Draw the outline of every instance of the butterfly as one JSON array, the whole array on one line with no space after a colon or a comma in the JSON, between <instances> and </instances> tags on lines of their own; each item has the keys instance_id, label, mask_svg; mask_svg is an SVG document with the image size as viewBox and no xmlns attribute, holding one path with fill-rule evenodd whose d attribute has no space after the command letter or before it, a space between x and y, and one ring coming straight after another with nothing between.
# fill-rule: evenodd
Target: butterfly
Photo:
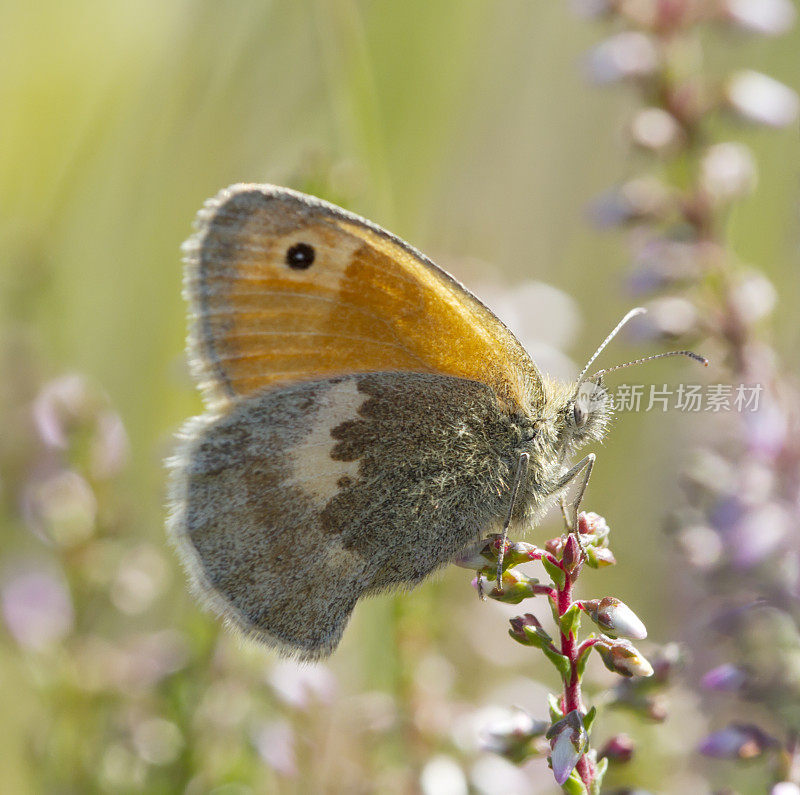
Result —
<instances>
[{"instance_id":1,"label":"butterfly","mask_svg":"<svg viewBox=\"0 0 800 795\"><path fill-rule=\"evenodd\" d=\"M600 347L574 384L544 377L513 333L475 296L416 249L376 225L327 202L282 187L240 183L222 191L199 211L194 235L185 243L185 296L190 306L189 359L207 411L185 424L171 466L169 534L178 549L194 591L215 612L250 637L302 660L324 657L337 646L358 598L390 589L413 587L487 534L532 522L575 480L578 484L574 512L586 486L595 455L567 465L580 446L603 437L612 410L601 379L611 368L586 376L591 363L623 324L641 309L629 313Z\"/></svg>"}]
</instances>

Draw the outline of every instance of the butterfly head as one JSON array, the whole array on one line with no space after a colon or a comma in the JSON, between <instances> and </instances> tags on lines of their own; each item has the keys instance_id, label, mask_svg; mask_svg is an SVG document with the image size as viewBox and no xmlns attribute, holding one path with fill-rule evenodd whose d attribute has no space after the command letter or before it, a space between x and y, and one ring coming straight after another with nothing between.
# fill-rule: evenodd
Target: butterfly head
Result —
<instances>
[{"instance_id":1,"label":"butterfly head","mask_svg":"<svg viewBox=\"0 0 800 795\"><path fill-rule=\"evenodd\" d=\"M558 428L558 445L565 456L587 443L602 440L610 421L613 408L613 401L603 384L603 377L611 372L657 359L675 356L687 356L708 366L708 360L694 352L683 350L657 354L596 371L592 375L587 375L591 366L605 348L631 319L644 313L645 309L639 307L628 312L601 344L589 360L574 383L570 385L551 384L552 393L557 407L556 424Z\"/></svg>"},{"instance_id":2,"label":"butterfly head","mask_svg":"<svg viewBox=\"0 0 800 795\"><path fill-rule=\"evenodd\" d=\"M613 398L606 390L600 377L583 380L579 385L548 380L545 387L548 396L547 403L549 410L549 433L544 435L547 439L546 443L560 453L559 459L568 458L578 449L588 443L601 440L604 436L610 422L613 410Z\"/></svg>"},{"instance_id":3,"label":"butterfly head","mask_svg":"<svg viewBox=\"0 0 800 795\"><path fill-rule=\"evenodd\" d=\"M599 441L604 435L610 419L614 401L604 387L601 376L582 381L571 395L564 408L565 443L574 447L579 447L590 441Z\"/></svg>"}]
</instances>

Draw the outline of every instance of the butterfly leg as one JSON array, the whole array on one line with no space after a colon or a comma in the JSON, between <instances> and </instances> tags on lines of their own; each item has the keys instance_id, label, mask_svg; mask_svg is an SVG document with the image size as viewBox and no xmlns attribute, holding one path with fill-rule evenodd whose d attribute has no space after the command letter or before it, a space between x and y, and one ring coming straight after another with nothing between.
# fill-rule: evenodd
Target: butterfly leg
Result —
<instances>
[{"instance_id":1,"label":"butterfly leg","mask_svg":"<svg viewBox=\"0 0 800 795\"><path fill-rule=\"evenodd\" d=\"M529 453L526 452L521 454L518 460L514 482L512 490L509 510L503 528L498 555L496 581L498 590L502 590L502 579L504 555L508 532L512 519L516 501L520 486L526 474L530 457Z\"/></svg>"},{"instance_id":2,"label":"butterfly leg","mask_svg":"<svg viewBox=\"0 0 800 795\"><path fill-rule=\"evenodd\" d=\"M559 505L567 532L571 529L570 526L570 519L567 510L567 505L563 495L559 495Z\"/></svg>"},{"instance_id":3,"label":"butterfly leg","mask_svg":"<svg viewBox=\"0 0 800 795\"><path fill-rule=\"evenodd\" d=\"M562 495L559 500L564 517L568 532L574 532L579 546L584 557L586 553L581 540L577 522L578 509L586 491L596 458L595 453L590 453L561 477L554 490L559 490L567 486L576 478L583 473L580 479L580 485L574 498L569 505L570 510L568 515L566 501Z\"/></svg>"},{"instance_id":4,"label":"butterfly leg","mask_svg":"<svg viewBox=\"0 0 800 795\"><path fill-rule=\"evenodd\" d=\"M568 529L573 530L577 528L577 514L578 508L584 496L596 458L595 453L590 453L566 472L562 476L553 488L553 492L557 492L569 485L577 476L583 472L583 476L580 480L580 485L574 499L570 502L571 514L568 521ZM562 509L566 514L565 503L562 496L561 501Z\"/></svg>"}]
</instances>

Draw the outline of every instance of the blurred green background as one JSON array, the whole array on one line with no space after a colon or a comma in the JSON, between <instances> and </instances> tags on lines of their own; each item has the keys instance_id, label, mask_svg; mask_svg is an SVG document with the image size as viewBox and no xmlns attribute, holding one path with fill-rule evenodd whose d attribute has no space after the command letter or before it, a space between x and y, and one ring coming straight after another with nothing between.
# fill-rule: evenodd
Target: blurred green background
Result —
<instances>
[{"instance_id":1,"label":"blurred green background","mask_svg":"<svg viewBox=\"0 0 800 795\"><path fill-rule=\"evenodd\" d=\"M58 561L73 589L76 632L114 647L151 632L178 631L189 662L134 698L81 685L99 652L76 653L76 638L33 655L20 653L8 636L0 644L0 788L8 792L157 791L411 791L426 760L445 752L466 766L491 765L452 731L480 706L522 703L543 718L545 689L526 676L552 683L552 675L505 637L507 610L478 602L465 571L451 568L405 597L376 599L360 607L329 667L338 689L312 710L282 700L270 653L240 648L192 603L163 531L165 459L181 420L202 410L183 359L185 321L179 248L202 201L233 181L275 182L323 194L410 240L476 290L512 293L523 282L541 279L574 298L583 323L564 350L578 366L635 300L624 288L628 257L623 235L594 231L585 220L586 202L609 186L638 173L647 161L630 154L623 129L633 102L624 90L590 87L581 72L581 58L604 30L571 14L567 3L524 0L363 0L116 2L10 2L0 6L0 321L5 441L25 423L22 407L51 378L79 372L118 410L130 442L129 464L121 473L97 486L98 534L113 539L113 566L151 552L159 586L143 611L118 610L85 567L100 566L31 534L19 512L17 488L29 475L30 450L8 444L2 478L1 576L11 576L21 560ZM681 619L671 545L661 534L665 509L676 492L683 442L692 431L685 414L625 415L603 446L585 505L610 521L619 566L586 576L581 588L615 594L635 607L656 641L668 641ZM753 147L759 166L759 187L731 216L727 232L739 256L761 267L778 286L777 347L792 362L799 342L797 245L798 131L731 133ZM648 744L648 763L626 770L624 781L681 792L673 759L688 751L703 727L696 705L687 697L665 727L631 729ZM709 42L710 70L753 67L799 88L800 31L775 41L734 36ZM291 735L298 767L316 771L291 775L259 748L260 725ZM673 360L640 372L644 383L683 379L690 364ZM537 762L509 791L552 792L545 767ZM652 352L620 341L603 361ZM146 750L149 737L176 750L161 760ZM225 682L216 707L203 706L218 683ZM624 716L611 715L606 728L627 727ZM253 700L231 718L238 698ZM267 733L267 746L285 742Z\"/></svg>"}]
</instances>

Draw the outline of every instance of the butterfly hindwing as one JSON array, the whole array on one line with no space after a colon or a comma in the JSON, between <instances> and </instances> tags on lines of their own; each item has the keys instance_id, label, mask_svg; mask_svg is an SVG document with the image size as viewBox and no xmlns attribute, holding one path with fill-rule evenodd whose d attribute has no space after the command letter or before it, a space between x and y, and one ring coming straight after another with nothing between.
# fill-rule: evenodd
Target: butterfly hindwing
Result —
<instances>
[{"instance_id":1,"label":"butterfly hindwing","mask_svg":"<svg viewBox=\"0 0 800 795\"><path fill-rule=\"evenodd\" d=\"M387 372L299 382L241 397L227 410L192 421L173 464L171 532L196 587L214 609L252 637L308 660L329 653L336 645L358 597L366 593L416 583L490 529L507 504L508 485L518 453L514 444L525 435L488 386L455 377L407 372Z\"/></svg>"}]
</instances>

